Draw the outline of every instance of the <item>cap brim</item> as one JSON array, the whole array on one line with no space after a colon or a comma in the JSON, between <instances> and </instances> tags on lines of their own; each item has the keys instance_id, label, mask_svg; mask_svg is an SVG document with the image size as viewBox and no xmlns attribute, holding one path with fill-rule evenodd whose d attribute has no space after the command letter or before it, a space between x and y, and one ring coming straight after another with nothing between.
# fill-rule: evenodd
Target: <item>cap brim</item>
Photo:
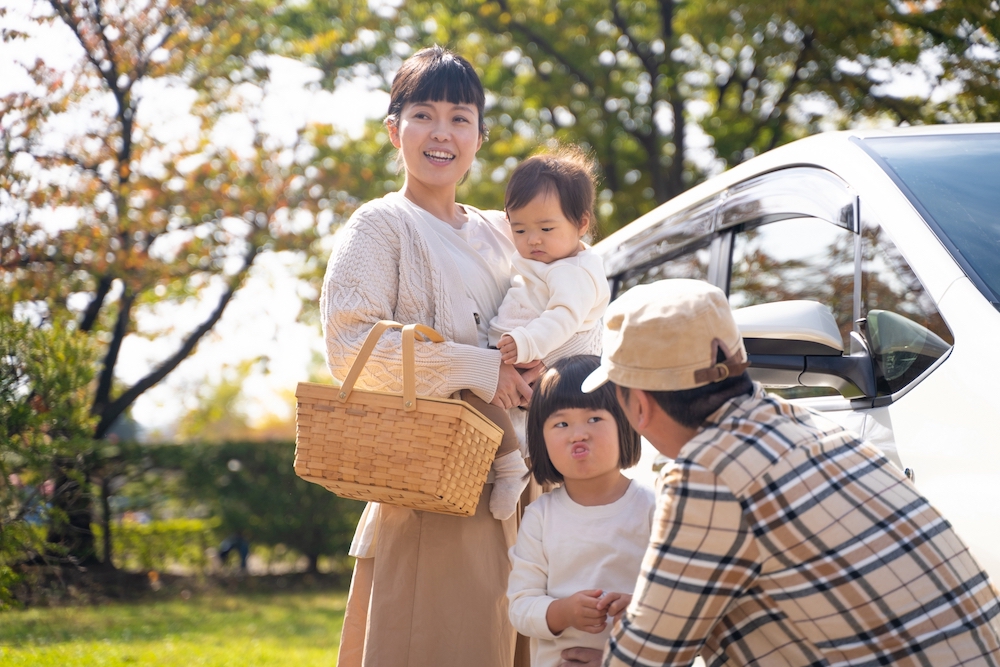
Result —
<instances>
[{"instance_id":1,"label":"cap brim","mask_svg":"<svg viewBox=\"0 0 1000 667\"><path fill-rule=\"evenodd\" d=\"M583 382L581 386L581 391L584 393L589 393L594 391L609 381L608 369L602 365L593 371Z\"/></svg>"}]
</instances>

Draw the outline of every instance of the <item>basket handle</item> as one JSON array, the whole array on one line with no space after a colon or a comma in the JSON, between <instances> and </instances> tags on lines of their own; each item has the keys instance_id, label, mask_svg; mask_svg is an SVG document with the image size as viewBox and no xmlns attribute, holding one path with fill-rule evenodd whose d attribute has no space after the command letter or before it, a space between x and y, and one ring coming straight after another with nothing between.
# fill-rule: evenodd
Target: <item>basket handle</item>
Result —
<instances>
[{"instance_id":1,"label":"basket handle","mask_svg":"<svg viewBox=\"0 0 1000 667\"><path fill-rule=\"evenodd\" d=\"M412 324L406 325L390 320L380 320L372 328L367 336L340 389L338 396L339 402L346 402L353 390L354 385L382 334L388 329L401 328L403 333L402 342L403 389L404 412L416 410L415 371L415 357L414 350L416 337L418 333L425 339L431 342L439 343L444 341L443 336L431 327L421 324Z\"/></svg>"}]
</instances>

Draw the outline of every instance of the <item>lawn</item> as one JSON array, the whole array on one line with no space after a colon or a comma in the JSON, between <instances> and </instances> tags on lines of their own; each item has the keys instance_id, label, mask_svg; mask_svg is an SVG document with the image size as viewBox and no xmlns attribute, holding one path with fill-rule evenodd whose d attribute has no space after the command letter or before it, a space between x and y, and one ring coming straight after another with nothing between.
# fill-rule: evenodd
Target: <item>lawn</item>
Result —
<instances>
[{"instance_id":1,"label":"lawn","mask_svg":"<svg viewBox=\"0 0 1000 667\"><path fill-rule=\"evenodd\" d=\"M0 663L5 667L129 667L144 666L167 667L293 667L335 665L346 596L345 592L240 594L204 593L158 601L107 604L97 607L38 608L0 613Z\"/></svg>"}]
</instances>

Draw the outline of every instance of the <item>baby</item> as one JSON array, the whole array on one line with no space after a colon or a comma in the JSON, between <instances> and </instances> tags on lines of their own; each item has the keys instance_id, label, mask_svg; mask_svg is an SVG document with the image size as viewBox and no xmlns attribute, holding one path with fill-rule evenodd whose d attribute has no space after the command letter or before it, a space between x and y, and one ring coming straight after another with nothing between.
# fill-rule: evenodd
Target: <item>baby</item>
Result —
<instances>
[{"instance_id":1,"label":"baby","mask_svg":"<svg viewBox=\"0 0 1000 667\"><path fill-rule=\"evenodd\" d=\"M565 146L556 151L532 156L515 167L506 190L505 207L517 253L512 260L515 274L497 315L490 323L490 343L501 351L503 363L524 364L540 360L549 366L560 358L581 354L601 354L601 319L610 299L610 292L601 259L582 240L592 225L595 195L594 164L578 147ZM508 443L514 438L505 415L498 423L505 431L505 439L496 456L493 467L495 478L490 508L496 518L510 517L527 482L527 470L519 449Z\"/></svg>"}]
</instances>

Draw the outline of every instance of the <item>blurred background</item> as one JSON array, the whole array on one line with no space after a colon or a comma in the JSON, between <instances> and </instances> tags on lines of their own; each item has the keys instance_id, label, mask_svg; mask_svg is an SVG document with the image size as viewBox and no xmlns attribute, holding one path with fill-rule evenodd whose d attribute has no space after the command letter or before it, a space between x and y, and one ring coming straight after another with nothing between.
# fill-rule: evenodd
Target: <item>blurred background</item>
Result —
<instances>
[{"instance_id":1,"label":"blurred background","mask_svg":"<svg viewBox=\"0 0 1000 667\"><path fill-rule=\"evenodd\" d=\"M351 565L346 553L359 507L293 477L294 383L328 380L316 304L331 238L359 204L400 187L401 178L383 125L389 85L402 60L419 48L440 43L473 62L486 86L489 137L458 197L482 208L500 208L507 174L519 160L551 141L578 142L593 153L601 166L598 236L611 232L702 180L778 145L807 135L851 127L1000 120L1000 4L995 0L832 0L538 1L86 0L0 0L0 527L0 607L37 600L39 571L50 587L66 572L138 573L142 589L157 588L161 572L183 577L233 574L242 549L253 574L303 572L343 579Z\"/></svg>"}]
</instances>

